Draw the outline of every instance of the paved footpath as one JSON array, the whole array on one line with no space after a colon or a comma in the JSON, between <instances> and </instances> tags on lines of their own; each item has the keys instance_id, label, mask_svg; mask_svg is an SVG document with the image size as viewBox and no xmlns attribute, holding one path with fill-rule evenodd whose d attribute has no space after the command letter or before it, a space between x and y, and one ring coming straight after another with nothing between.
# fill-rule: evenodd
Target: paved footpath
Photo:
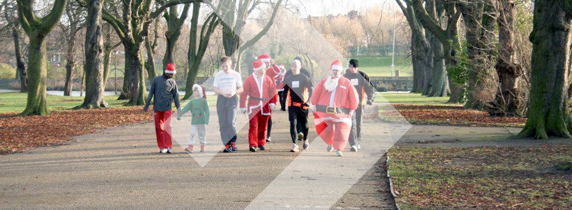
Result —
<instances>
[{"instance_id":1,"label":"paved footpath","mask_svg":"<svg viewBox=\"0 0 572 210\"><path fill-rule=\"evenodd\" d=\"M289 166L300 153L290 153L289 129L286 112L277 112L274 117L273 142L267 145L267 151L252 153L247 151L247 127L242 128L239 133L239 151L230 154L218 153L204 167L200 166L174 141L174 154L157 154L153 123L143 123L102 130L95 133L80 136L66 145L40 148L22 153L9 155L0 157L0 209L75 209L79 208L134 209L245 209L256 199L267 186L277 186L273 181ZM333 209L393 209L393 202L386 179L383 159L378 159L372 168L364 171L365 175L355 184L351 185L346 193L336 201ZM209 141L218 141L218 130L209 128ZM315 160L339 158L330 153L315 156ZM350 160L355 153L346 152L345 160ZM311 140L316 138L315 130L311 127ZM308 195L312 195L312 190L307 190ZM367 125L371 129L376 125ZM211 119L216 119L216 112Z\"/></svg>"}]
</instances>

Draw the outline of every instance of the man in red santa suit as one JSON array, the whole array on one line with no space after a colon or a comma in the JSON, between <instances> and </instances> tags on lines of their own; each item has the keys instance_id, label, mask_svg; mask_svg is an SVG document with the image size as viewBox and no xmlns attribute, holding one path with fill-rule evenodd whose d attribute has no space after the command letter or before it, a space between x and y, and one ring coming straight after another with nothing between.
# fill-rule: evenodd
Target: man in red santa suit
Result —
<instances>
[{"instance_id":1,"label":"man in red santa suit","mask_svg":"<svg viewBox=\"0 0 572 210\"><path fill-rule=\"evenodd\" d=\"M262 61L258 60L253 62L253 67L254 73L246 78L243 84L243 90L245 91L240 94L240 104L241 112L249 115L249 143L251 152L256 152L258 149L265 150L267 124L271 114L272 110L275 106L277 101L275 82L269 77L265 75L266 67Z\"/></svg>"},{"instance_id":2,"label":"man in red santa suit","mask_svg":"<svg viewBox=\"0 0 572 210\"><path fill-rule=\"evenodd\" d=\"M269 55L265 54L261 55L257 57L258 60L263 62L268 69L266 70L265 75L267 75L273 81L275 85L277 85L281 75L281 71L280 69L274 62ZM266 141L269 142L271 141L272 119L271 116L268 121L268 126L267 130ZM278 94L277 92L274 94Z\"/></svg>"},{"instance_id":3,"label":"man in red santa suit","mask_svg":"<svg viewBox=\"0 0 572 210\"><path fill-rule=\"evenodd\" d=\"M358 94L350 80L342 76L343 67L341 61L337 60L331 64L332 75L322 80L316 87L311 98L317 133L323 139L327 145L327 151L330 152L335 149L338 156L342 156L350 134L352 121L352 115L358 105Z\"/></svg>"}]
</instances>

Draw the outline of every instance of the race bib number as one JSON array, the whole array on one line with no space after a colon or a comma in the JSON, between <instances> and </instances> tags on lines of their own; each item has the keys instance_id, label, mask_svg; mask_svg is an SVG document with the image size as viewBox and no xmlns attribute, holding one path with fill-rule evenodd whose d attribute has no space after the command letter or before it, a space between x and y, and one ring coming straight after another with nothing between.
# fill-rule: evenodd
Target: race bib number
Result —
<instances>
[{"instance_id":1,"label":"race bib number","mask_svg":"<svg viewBox=\"0 0 572 210\"><path fill-rule=\"evenodd\" d=\"M351 79L351 84L355 86L359 85L359 82L357 78L353 79Z\"/></svg>"},{"instance_id":2,"label":"race bib number","mask_svg":"<svg viewBox=\"0 0 572 210\"><path fill-rule=\"evenodd\" d=\"M300 81L293 81L292 84L292 88L299 88L300 87L299 82Z\"/></svg>"}]
</instances>

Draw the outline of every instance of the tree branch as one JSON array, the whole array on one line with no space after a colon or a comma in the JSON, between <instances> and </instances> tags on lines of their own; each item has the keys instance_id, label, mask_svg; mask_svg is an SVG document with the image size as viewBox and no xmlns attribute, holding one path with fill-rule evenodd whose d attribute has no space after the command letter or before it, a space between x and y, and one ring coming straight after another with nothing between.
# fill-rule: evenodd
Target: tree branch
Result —
<instances>
[{"instance_id":1,"label":"tree branch","mask_svg":"<svg viewBox=\"0 0 572 210\"><path fill-rule=\"evenodd\" d=\"M251 39L244 43L239 49L239 53L243 52L245 50L253 45L261 39L268 31L274 23L275 18L277 15L279 9L283 0L278 0L278 2L277 2L271 17L269 21L263 29L255 36Z\"/></svg>"},{"instance_id":2,"label":"tree branch","mask_svg":"<svg viewBox=\"0 0 572 210\"><path fill-rule=\"evenodd\" d=\"M422 4L422 0L413 0L413 5L412 5L420 23L436 37L440 40L440 42L444 44L447 43L447 35L446 31L441 28L439 24L434 21L429 15L427 11Z\"/></svg>"},{"instance_id":3,"label":"tree branch","mask_svg":"<svg viewBox=\"0 0 572 210\"><path fill-rule=\"evenodd\" d=\"M46 33L50 31L59 21L59 20L63 13L66 7L68 0L56 0L54 4L50 13L46 16L42 18L41 19L42 24L40 29L42 33Z\"/></svg>"}]
</instances>

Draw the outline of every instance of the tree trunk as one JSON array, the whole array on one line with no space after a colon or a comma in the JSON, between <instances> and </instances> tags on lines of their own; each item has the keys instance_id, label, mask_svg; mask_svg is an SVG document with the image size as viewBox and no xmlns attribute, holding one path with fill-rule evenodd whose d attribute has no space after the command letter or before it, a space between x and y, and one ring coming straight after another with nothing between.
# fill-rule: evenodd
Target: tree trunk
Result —
<instances>
[{"instance_id":1,"label":"tree trunk","mask_svg":"<svg viewBox=\"0 0 572 210\"><path fill-rule=\"evenodd\" d=\"M449 86L446 69L444 56L443 45L436 38L432 37L431 43L433 44L431 48L433 53L433 66L431 80L428 86L426 95L429 97L445 97L449 92Z\"/></svg>"},{"instance_id":2,"label":"tree trunk","mask_svg":"<svg viewBox=\"0 0 572 210\"><path fill-rule=\"evenodd\" d=\"M209 43L210 38L212 34L221 21L218 17L216 13L212 13L206 20L203 24L201 29L201 33L198 33L198 24L200 7L200 3L193 3L193 11L191 19L191 27L189 41L189 50L187 55L189 72L188 72L185 90L185 95L183 99L188 99L192 96L193 92L192 87L195 83L202 60L207 50Z\"/></svg>"},{"instance_id":3,"label":"tree trunk","mask_svg":"<svg viewBox=\"0 0 572 210\"><path fill-rule=\"evenodd\" d=\"M45 115L49 114L47 107L46 98L46 85L45 81L47 77L47 62L46 45L44 41L44 37L38 38L30 39L29 43L28 56L28 90L27 105L25 109L22 114L25 115Z\"/></svg>"},{"instance_id":4,"label":"tree trunk","mask_svg":"<svg viewBox=\"0 0 572 210\"><path fill-rule=\"evenodd\" d=\"M143 66L140 51L140 44L133 44L131 43L126 45L126 50L125 52L128 59L126 62L126 71L130 72L129 81L130 88L129 91L130 98L129 99L128 105L145 105L145 99L144 94L146 89L144 77L143 72Z\"/></svg>"},{"instance_id":5,"label":"tree trunk","mask_svg":"<svg viewBox=\"0 0 572 210\"><path fill-rule=\"evenodd\" d=\"M86 34L85 51L86 62L84 66L84 70L86 73L86 95L83 103L80 107L89 109L107 107L107 104L104 100L104 72L102 64L103 43L102 32L102 10L103 0L90 0L88 3L88 10Z\"/></svg>"},{"instance_id":6,"label":"tree trunk","mask_svg":"<svg viewBox=\"0 0 572 210\"><path fill-rule=\"evenodd\" d=\"M515 5L513 0L498 0L499 16L497 20L499 35L499 42L498 59L495 67L497 71L497 75L499 80L499 90L496 95L494 102L489 105L487 109L490 114L496 116L519 116L518 108L523 104L523 99L521 98L518 85L520 78L523 74L523 70L517 59L517 53L514 44L515 39L514 34L514 27L516 14Z\"/></svg>"},{"instance_id":7,"label":"tree trunk","mask_svg":"<svg viewBox=\"0 0 572 210\"><path fill-rule=\"evenodd\" d=\"M494 42L495 10L491 0L480 0L471 3L461 4L462 11L466 26L467 55L469 59L467 98L465 107L475 109L482 109L488 103L493 101L496 89L495 84L495 80L492 69L492 54L495 47Z\"/></svg>"},{"instance_id":8,"label":"tree trunk","mask_svg":"<svg viewBox=\"0 0 572 210\"><path fill-rule=\"evenodd\" d=\"M123 100L130 99L131 95L130 96L131 84L131 79L130 81L131 75L130 68L127 68L130 57L126 50L125 49L124 60L125 64L124 65L124 70L123 83L120 95L119 96L118 100Z\"/></svg>"},{"instance_id":9,"label":"tree trunk","mask_svg":"<svg viewBox=\"0 0 572 210\"><path fill-rule=\"evenodd\" d=\"M110 64L111 60L111 55L112 49L110 49L104 48L103 57L103 86L105 90L107 83L109 75Z\"/></svg>"},{"instance_id":10,"label":"tree trunk","mask_svg":"<svg viewBox=\"0 0 572 210\"><path fill-rule=\"evenodd\" d=\"M66 69L66 73L64 91L64 96L71 96L71 93L73 89L73 70L75 66L75 36L73 37L68 37L67 43L67 47L66 58L67 62L65 67Z\"/></svg>"},{"instance_id":11,"label":"tree trunk","mask_svg":"<svg viewBox=\"0 0 572 210\"><path fill-rule=\"evenodd\" d=\"M28 91L27 82L27 77L26 70L24 62L22 58L19 41L20 39L18 30L15 26L12 29L12 34L14 43L15 57L17 66L17 70L20 81L20 93L24 93Z\"/></svg>"},{"instance_id":12,"label":"tree trunk","mask_svg":"<svg viewBox=\"0 0 572 210\"><path fill-rule=\"evenodd\" d=\"M176 34L166 35L166 51L163 60L163 73L168 63L174 63L173 53L175 52L176 48L176 44L180 35L180 33L174 33Z\"/></svg>"},{"instance_id":13,"label":"tree trunk","mask_svg":"<svg viewBox=\"0 0 572 210\"><path fill-rule=\"evenodd\" d=\"M147 70L149 82L152 84L153 80L156 76L153 53L154 50L148 38L148 36L145 40L145 45L147 57L144 65L146 70Z\"/></svg>"},{"instance_id":14,"label":"tree trunk","mask_svg":"<svg viewBox=\"0 0 572 210\"><path fill-rule=\"evenodd\" d=\"M572 3L566 0L555 0L551 1L541 0L536 0L534 11L533 30L530 36L530 40L533 44L530 101L530 107L527 114L528 118L525 126L518 137L534 137L537 139L546 139L551 136L571 138L570 132L571 128L571 120L569 111L570 87L570 68L571 62L570 58L571 52L572 35L571 31L572 21Z\"/></svg>"}]
</instances>

